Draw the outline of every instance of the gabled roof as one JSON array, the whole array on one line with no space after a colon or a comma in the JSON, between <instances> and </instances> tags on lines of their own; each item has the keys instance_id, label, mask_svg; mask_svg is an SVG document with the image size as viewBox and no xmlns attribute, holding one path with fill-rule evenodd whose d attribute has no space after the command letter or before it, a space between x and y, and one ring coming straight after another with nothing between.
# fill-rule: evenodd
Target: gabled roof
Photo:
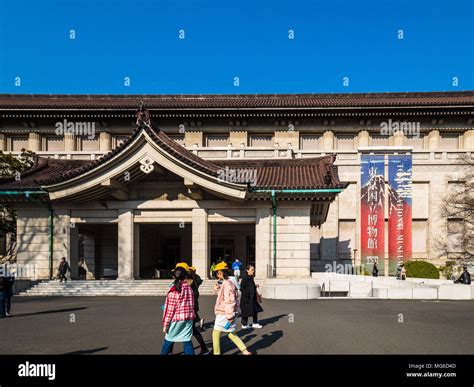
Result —
<instances>
[{"instance_id":1,"label":"gabled roof","mask_svg":"<svg viewBox=\"0 0 474 387\"><path fill-rule=\"evenodd\" d=\"M150 110L173 110L200 109L204 110L227 109L263 109L308 108L344 108L359 107L363 108L378 107L386 108L395 107L411 107L474 106L474 91L446 92L365 93L313 94L297 94L211 95L40 95L0 94L0 110L14 111L25 110L51 110L55 111L80 110L134 110L141 100Z\"/></svg>"},{"instance_id":2,"label":"gabled roof","mask_svg":"<svg viewBox=\"0 0 474 387\"><path fill-rule=\"evenodd\" d=\"M331 188L342 189L347 187L348 183L342 183L339 179L336 166L334 166L335 154L317 158L269 160L226 160L211 162L201 158L169 138L165 133L142 122L120 146L97 160L89 161L48 159L36 156L34 164L30 170L23 174L21 180L17 181L13 178L0 178L0 190L4 191L23 190L43 190L51 193L61 189L65 191L73 186L79 186L83 179L99 179L116 166L117 163L123 163L134 155L132 148L139 140L144 147L147 141L151 141L154 146L162 152L165 158L188 168L191 174L199 173L196 178L210 180L219 187L228 185L230 189L243 191L248 193L258 190L311 189ZM225 174L226 168L239 172L251 172L239 174L244 178L240 180L225 181ZM94 194L103 194L103 187ZM150 147L145 153L150 152Z\"/></svg>"}]
</instances>

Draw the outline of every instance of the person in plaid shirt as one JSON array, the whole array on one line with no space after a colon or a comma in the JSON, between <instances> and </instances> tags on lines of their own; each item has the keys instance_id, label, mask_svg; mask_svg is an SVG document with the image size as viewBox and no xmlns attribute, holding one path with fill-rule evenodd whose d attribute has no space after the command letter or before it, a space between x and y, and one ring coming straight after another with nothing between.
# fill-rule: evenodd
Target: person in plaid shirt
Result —
<instances>
[{"instance_id":1,"label":"person in plaid shirt","mask_svg":"<svg viewBox=\"0 0 474 387\"><path fill-rule=\"evenodd\" d=\"M173 275L175 279L173 286L169 290L166 300L165 305L162 323L163 323L163 332L165 336L161 354L166 355L170 353L173 342L182 342L184 347L184 353L188 355L194 355L194 350L191 339L193 334L193 320L195 319L194 302L194 294L192 289L186 281L187 273L184 268L179 267L174 270Z\"/></svg>"}]
</instances>

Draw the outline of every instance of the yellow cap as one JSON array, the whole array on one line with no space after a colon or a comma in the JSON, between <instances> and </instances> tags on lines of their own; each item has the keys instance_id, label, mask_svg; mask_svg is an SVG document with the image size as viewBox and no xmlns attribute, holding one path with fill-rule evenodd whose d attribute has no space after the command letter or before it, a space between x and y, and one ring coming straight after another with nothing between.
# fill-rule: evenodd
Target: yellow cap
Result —
<instances>
[{"instance_id":1,"label":"yellow cap","mask_svg":"<svg viewBox=\"0 0 474 387\"><path fill-rule=\"evenodd\" d=\"M228 266L226 262L221 262L217 264L216 264L214 268L214 271L223 270L228 270Z\"/></svg>"},{"instance_id":2,"label":"yellow cap","mask_svg":"<svg viewBox=\"0 0 474 387\"><path fill-rule=\"evenodd\" d=\"M180 262L179 264L178 262L175 268L175 269L179 267L184 268L188 273L190 269L190 268L188 264L184 262Z\"/></svg>"}]
</instances>

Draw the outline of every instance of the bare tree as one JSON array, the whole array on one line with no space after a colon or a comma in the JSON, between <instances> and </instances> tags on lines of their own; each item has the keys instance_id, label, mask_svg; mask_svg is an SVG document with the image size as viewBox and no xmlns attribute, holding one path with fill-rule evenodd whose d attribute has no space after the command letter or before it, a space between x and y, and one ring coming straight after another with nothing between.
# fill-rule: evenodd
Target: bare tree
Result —
<instances>
[{"instance_id":1,"label":"bare tree","mask_svg":"<svg viewBox=\"0 0 474 387\"><path fill-rule=\"evenodd\" d=\"M472 265L474 258L474 156L468 153L460 157L460 165L462 174L457 180L456 188L446 194L441 205L441 215L447 219L458 220L460 226L459 239L453 242L461 246L462 252L453 256L457 265ZM444 248L449 258L451 250L449 245L450 241L448 235L448 240ZM448 225L448 233L451 231Z\"/></svg>"}]
</instances>

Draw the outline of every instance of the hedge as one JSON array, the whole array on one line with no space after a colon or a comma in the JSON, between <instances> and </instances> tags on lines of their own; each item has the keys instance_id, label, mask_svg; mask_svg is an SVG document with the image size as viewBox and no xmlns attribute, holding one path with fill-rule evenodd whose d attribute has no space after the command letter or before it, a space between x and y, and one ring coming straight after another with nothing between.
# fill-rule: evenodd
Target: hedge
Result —
<instances>
[{"instance_id":1,"label":"hedge","mask_svg":"<svg viewBox=\"0 0 474 387\"><path fill-rule=\"evenodd\" d=\"M404 266L406 269L407 277L415 278L439 279L440 275L438 268L434 265L426 261L409 261L405 262Z\"/></svg>"}]
</instances>

